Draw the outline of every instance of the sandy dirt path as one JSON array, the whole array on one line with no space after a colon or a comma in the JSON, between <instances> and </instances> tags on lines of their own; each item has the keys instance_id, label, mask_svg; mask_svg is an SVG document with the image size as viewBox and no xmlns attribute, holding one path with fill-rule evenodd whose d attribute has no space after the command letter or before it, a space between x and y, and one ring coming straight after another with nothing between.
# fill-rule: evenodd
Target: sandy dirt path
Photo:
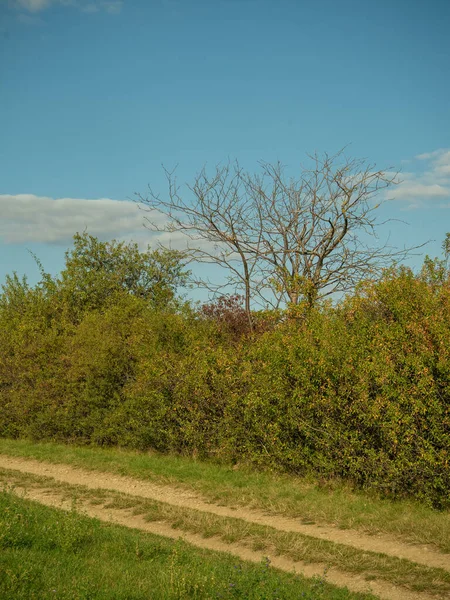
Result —
<instances>
[{"instance_id":1,"label":"sandy dirt path","mask_svg":"<svg viewBox=\"0 0 450 600\"><path fill-rule=\"evenodd\" d=\"M226 543L216 538L204 538L197 534L181 532L162 522L148 522L141 516L132 514L132 510L116 509L99 505L94 506L83 500L77 500L77 511L105 522L116 524L173 539L181 539L188 543L200 548L227 553L249 562L260 563L266 555L256 552L236 543ZM326 570L326 581L340 587L345 587L354 592L372 593L382 600L445 600L446 596L414 592L380 580L368 581L362 576L342 572L334 568L326 569L326 564L307 564L300 561L296 561L280 556L269 556L271 566L286 572L301 574L306 577L323 576ZM63 499L64 492L57 493L51 488L31 489L16 487L13 492L18 495L51 507L73 510L73 504L72 500Z\"/></svg>"},{"instance_id":2,"label":"sandy dirt path","mask_svg":"<svg viewBox=\"0 0 450 600\"><path fill-rule=\"evenodd\" d=\"M343 530L328 526L302 524L299 520L276 515L270 515L261 511L243 508L232 508L207 502L199 496L169 485L157 485L152 483L113 474L76 468L67 465L46 463L31 459L25 459L0 455L0 467L52 478L59 482L82 485L92 489L102 489L121 492L166 503L175 506L198 510L220 516L238 518L248 522L272 527L281 531L294 532L333 542L347 545L360 550L383 553L389 556L406 559L426 566L444 569L450 572L450 555L437 552L429 546L405 544L388 535L369 535L353 530Z\"/></svg>"}]
</instances>

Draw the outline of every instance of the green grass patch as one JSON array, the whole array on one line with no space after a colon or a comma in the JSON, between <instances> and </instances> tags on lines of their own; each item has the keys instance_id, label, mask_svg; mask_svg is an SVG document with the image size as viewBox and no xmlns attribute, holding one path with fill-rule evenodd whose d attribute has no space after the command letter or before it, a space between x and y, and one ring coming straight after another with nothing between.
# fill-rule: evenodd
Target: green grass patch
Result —
<instances>
[{"instance_id":1,"label":"green grass patch","mask_svg":"<svg viewBox=\"0 0 450 600\"><path fill-rule=\"evenodd\" d=\"M450 593L450 574L442 569L430 568L405 560L373 552L365 552L348 546L306 536L298 533L282 532L270 527L249 523L236 518L227 518L195 510L172 506L164 503L116 492L97 491L83 486L60 483L48 478L25 474L15 471L0 470L0 481L9 481L22 488L37 488L56 491L62 498L76 501L87 501L95 505L102 504L105 509L131 510L132 514L140 514L148 521L164 521L176 529L201 535L206 538L215 536L227 543L238 543L260 552L285 556L293 560L300 560L307 563L321 563L348 573L362 575L368 579L380 579L418 591L425 591L438 594Z\"/></svg>"},{"instance_id":2,"label":"green grass patch","mask_svg":"<svg viewBox=\"0 0 450 600\"><path fill-rule=\"evenodd\" d=\"M430 544L444 552L450 552L450 511L437 511L413 501L393 501L354 491L341 482L326 483L285 475L257 472L244 467L236 469L211 462L176 456L137 452L112 448L81 447L51 443L36 443L25 440L0 439L0 453L56 463L69 464L87 469L115 473L163 484L180 485L198 493L208 500L230 506L244 506L299 518L306 523L331 524L341 528L355 529L371 533L388 533L408 542Z\"/></svg>"},{"instance_id":3,"label":"green grass patch","mask_svg":"<svg viewBox=\"0 0 450 600\"><path fill-rule=\"evenodd\" d=\"M225 554L196 549L181 541L175 541L113 525L105 524L73 512L68 513L27 501L4 491L0 494L0 595L5 600L55 599L62 600L131 600L214 599L239 598L251 600L271 599L342 600L367 600L375 598L368 594L355 594L328 584L323 578L312 580L280 572L269 567L267 562L257 565L241 562Z\"/></svg>"}]
</instances>

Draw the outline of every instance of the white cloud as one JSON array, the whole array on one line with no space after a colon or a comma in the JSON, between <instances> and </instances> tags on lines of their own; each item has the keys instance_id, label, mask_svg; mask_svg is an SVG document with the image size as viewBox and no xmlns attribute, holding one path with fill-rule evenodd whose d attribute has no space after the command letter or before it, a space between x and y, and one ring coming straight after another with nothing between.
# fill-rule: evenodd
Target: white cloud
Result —
<instances>
[{"instance_id":1,"label":"white cloud","mask_svg":"<svg viewBox=\"0 0 450 600\"><path fill-rule=\"evenodd\" d=\"M450 164L446 164L448 165L443 165L439 166L436 168L436 172L440 175L444 176L445 177L449 177L450 179Z\"/></svg>"},{"instance_id":2,"label":"white cloud","mask_svg":"<svg viewBox=\"0 0 450 600\"><path fill-rule=\"evenodd\" d=\"M100 11L104 11L110 14L117 14L121 12L123 5L123 0L10 0L10 5L26 14L29 13L36 13L44 11L48 9L53 5L58 5L74 7L86 13L95 13Z\"/></svg>"},{"instance_id":3,"label":"white cloud","mask_svg":"<svg viewBox=\"0 0 450 600\"><path fill-rule=\"evenodd\" d=\"M121 234L132 238L134 233L141 235L144 230L143 226L144 214L135 203L128 201L121 201L105 198L92 200L75 198L53 198L28 194L11 195L3 194L0 198L0 240L6 243L42 242L69 245L75 232L81 232L86 229L90 234L100 237L111 239ZM161 216L157 215L153 218L161 220ZM146 234L149 242L150 233Z\"/></svg>"},{"instance_id":4,"label":"white cloud","mask_svg":"<svg viewBox=\"0 0 450 600\"><path fill-rule=\"evenodd\" d=\"M52 2L52 0L15 0L14 4L17 8L34 13L48 8Z\"/></svg>"},{"instance_id":5,"label":"white cloud","mask_svg":"<svg viewBox=\"0 0 450 600\"><path fill-rule=\"evenodd\" d=\"M166 217L156 211L150 211L144 206L131 201L115 200L107 198L93 199L69 198L54 198L29 194L20 194L16 195L0 194L0 244L44 243L71 246L74 233L85 231L103 240L136 241L143 251L150 245L154 248L159 244L179 250L187 249L191 242L182 232L152 232L144 226L146 217L159 226L163 226ZM212 251L214 245L204 241Z\"/></svg>"},{"instance_id":6,"label":"white cloud","mask_svg":"<svg viewBox=\"0 0 450 600\"><path fill-rule=\"evenodd\" d=\"M121 12L123 3L121 0L116 0L112 1L105 1L100 3L103 9L107 12L111 14L117 14Z\"/></svg>"},{"instance_id":7,"label":"white cloud","mask_svg":"<svg viewBox=\"0 0 450 600\"><path fill-rule=\"evenodd\" d=\"M428 160L433 159L438 156L443 152L446 150L440 149L434 151L417 155L414 157L418 160Z\"/></svg>"},{"instance_id":8,"label":"white cloud","mask_svg":"<svg viewBox=\"0 0 450 600\"><path fill-rule=\"evenodd\" d=\"M28 13L21 13L17 16L17 20L21 23L28 26L39 26L44 25L44 23L43 19L39 16L34 14Z\"/></svg>"},{"instance_id":9,"label":"white cloud","mask_svg":"<svg viewBox=\"0 0 450 600\"><path fill-rule=\"evenodd\" d=\"M91 13L95 13L99 12L100 9L99 9L98 5L91 3L85 5L81 8L82 12Z\"/></svg>"},{"instance_id":10,"label":"white cloud","mask_svg":"<svg viewBox=\"0 0 450 600\"><path fill-rule=\"evenodd\" d=\"M54 198L29 194L20 194L16 195L0 194L0 244L15 244L42 243L60 245L67 247L72 246L73 234L84 231L102 240L135 241L143 252L149 245L155 249L159 244L177 250L183 250L194 247L203 249L213 253L218 251L215 243L205 240L192 241L183 232L151 231L145 227L145 217L162 229L166 221L164 215L131 201L112 200L108 198L92 199L68 198Z\"/></svg>"},{"instance_id":11,"label":"white cloud","mask_svg":"<svg viewBox=\"0 0 450 600\"><path fill-rule=\"evenodd\" d=\"M435 168L437 173L441 175L450 179L450 150L444 150L436 157L435 164Z\"/></svg>"},{"instance_id":12,"label":"white cloud","mask_svg":"<svg viewBox=\"0 0 450 600\"><path fill-rule=\"evenodd\" d=\"M434 151L417 155L415 159L421 163L417 164L417 170L404 173L400 175L401 183L388 193L389 198L399 200L410 200L407 209L413 209L427 206L427 202L434 201L438 199L450 198L450 149L439 149ZM438 206L443 207L447 205L442 203Z\"/></svg>"},{"instance_id":13,"label":"white cloud","mask_svg":"<svg viewBox=\"0 0 450 600\"><path fill-rule=\"evenodd\" d=\"M408 198L424 198L445 197L450 196L450 189L437 184L432 184L428 185L420 182L421 181L405 181L399 184L397 188L394 188L390 195L391 198L399 199Z\"/></svg>"}]
</instances>

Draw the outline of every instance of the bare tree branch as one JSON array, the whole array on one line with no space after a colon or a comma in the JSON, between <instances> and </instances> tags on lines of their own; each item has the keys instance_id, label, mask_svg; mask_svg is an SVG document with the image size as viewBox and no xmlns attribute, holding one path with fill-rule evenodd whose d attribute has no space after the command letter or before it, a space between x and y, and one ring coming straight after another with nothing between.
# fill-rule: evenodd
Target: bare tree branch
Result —
<instances>
[{"instance_id":1,"label":"bare tree branch","mask_svg":"<svg viewBox=\"0 0 450 600\"><path fill-rule=\"evenodd\" d=\"M377 210L382 202L374 203L382 191L397 182L397 175L388 170L378 170L363 160L345 158L343 150L333 155L311 155L312 168L303 168L297 179L288 178L281 163L260 163L261 172L257 174L246 173L237 162L216 167L210 176L204 167L188 187L188 197L181 194L174 171L165 170L168 186L168 196L163 198L150 189L147 197L137 194L137 200L149 215L145 217L145 224L151 231L183 234L188 242L190 261L217 265L228 272L227 284L196 279L195 283L216 292L231 284L244 295L246 311L251 325L251 302L274 306L304 302L311 307L321 299L336 293L350 291L360 280L376 276L394 261L404 259L414 248L397 249L385 243L381 245L368 243L377 239L377 231L383 223L379 220Z\"/></svg>"}]
</instances>

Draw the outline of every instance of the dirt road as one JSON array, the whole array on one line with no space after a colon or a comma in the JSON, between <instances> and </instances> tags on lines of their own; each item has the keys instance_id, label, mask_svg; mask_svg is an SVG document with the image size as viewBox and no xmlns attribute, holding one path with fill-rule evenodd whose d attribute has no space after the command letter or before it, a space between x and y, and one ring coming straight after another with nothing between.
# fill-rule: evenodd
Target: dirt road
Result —
<instances>
[{"instance_id":1,"label":"dirt road","mask_svg":"<svg viewBox=\"0 0 450 600\"><path fill-rule=\"evenodd\" d=\"M324 526L303 524L298 520L281 516L265 514L261 511L239 508L235 509L207 502L199 496L169 485L158 485L127 477L75 468L68 465L46 463L29 459L24 459L0 455L0 468L19 471L70 485L81 485L93 490L105 490L124 493L130 496L154 500L174 506L191 509L224 517L232 517L248 523L269 526L280 531L293 532L336 543L343 544L362 551L373 552L404 559L424 566L443 569L450 572L450 555L439 553L429 546L406 544L387 535L368 536L360 532ZM200 535L176 530L166 523L158 522L148 522L141 516L137 516L130 510L105 508L105 504L93 506L87 501L82 500L77 507L90 516L172 538L181 538L198 547L227 552L249 561L260 562L263 555L235 542L230 544L216 538L205 538ZM353 591L371 592L384 600L436 600L444 597L409 590L378 579L368 582L364 577L330 568L327 572L326 581ZM16 487L15 492L23 494L30 499L49 505L68 509L72 503L63 500L64 492L43 484L39 487ZM271 565L285 571L301 573L308 577L323 575L326 564L307 564L281 556L270 556Z\"/></svg>"}]
</instances>

